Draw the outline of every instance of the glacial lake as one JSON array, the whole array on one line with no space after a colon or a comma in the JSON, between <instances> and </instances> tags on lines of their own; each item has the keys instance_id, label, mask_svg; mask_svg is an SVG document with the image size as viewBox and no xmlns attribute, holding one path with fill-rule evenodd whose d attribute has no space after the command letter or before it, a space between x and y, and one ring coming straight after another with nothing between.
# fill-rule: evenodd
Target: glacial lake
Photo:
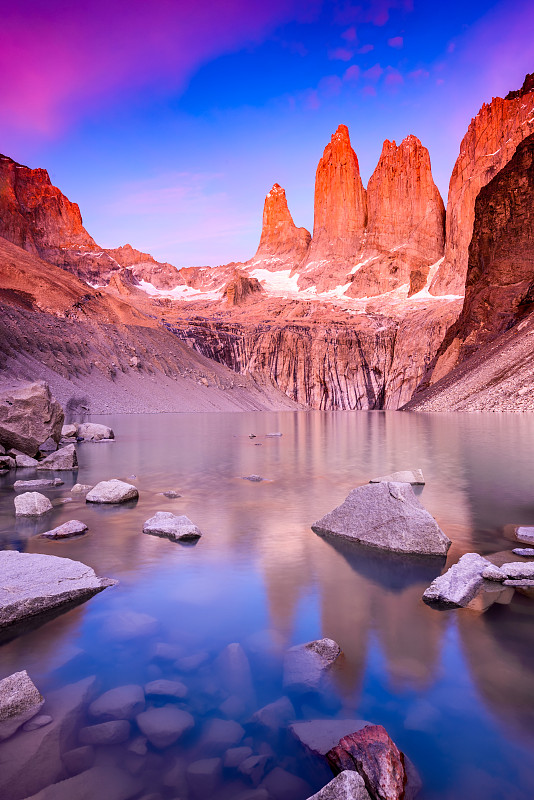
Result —
<instances>
[{"instance_id":1,"label":"glacial lake","mask_svg":"<svg viewBox=\"0 0 534 800\"><path fill-rule=\"evenodd\" d=\"M139 797L154 793L165 800L234 800L253 796L251 780L226 768L213 788L192 792L171 783L173 773L199 759L223 756L227 745L203 750L203 735L211 719L225 717L220 708L230 693L221 686L217 657L229 643L240 642L249 660L257 709L282 697L282 661L285 648L326 636L336 640L345 654L325 693L294 701L298 720L358 718L381 724L415 765L423 782L420 800L530 800L534 795L534 602L516 592L509 603L440 612L423 604L421 594L438 572L407 556L401 559L366 552L315 536L310 524L342 502L351 489L395 469L422 468L427 484L416 493L452 541L447 566L466 552L489 554L512 549L506 525L534 525L534 416L514 414L423 414L386 412L171 414L91 417L115 429L115 442L78 445L78 474L58 473L65 485L45 492L57 506L39 521L14 520L14 472L0 479L0 547L65 556L89 564L98 575L116 578L120 584L0 647L0 678L25 668L44 696L93 674L102 690L164 678L182 681L189 693L181 703L194 717L195 729L179 744L141 756L130 751L131 741L97 749L97 763L120 765L139 785ZM278 767L306 782L283 785L279 771L276 800L303 800L327 781L290 737L272 738L246 726L251 712L223 706L244 725L245 746L267 756L266 773ZM100 508L69 492L75 482L91 484L116 476L139 487L138 503ZM198 543L185 545L141 533L143 522L159 510L188 515L204 533ZM35 536L72 518L87 522L90 533L72 541L48 542ZM158 642L174 646L176 660L161 659ZM39 477L30 470L17 470L17 478ZM253 473L265 478L261 483L241 479ZM161 492L175 490L182 496L168 500ZM151 617L136 627L137 613ZM75 734L67 749L78 747Z\"/></svg>"}]
</instances>

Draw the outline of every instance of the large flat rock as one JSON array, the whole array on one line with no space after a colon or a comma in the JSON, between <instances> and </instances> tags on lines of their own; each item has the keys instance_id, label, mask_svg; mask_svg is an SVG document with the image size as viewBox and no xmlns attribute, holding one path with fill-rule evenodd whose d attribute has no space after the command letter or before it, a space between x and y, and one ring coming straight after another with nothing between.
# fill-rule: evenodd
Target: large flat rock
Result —
<instances>
[{"instance_id":1,"label":"large flat rock","mask_svg":"<svg viewBox=\"0 0 534 800\"><path fill-rule=\"evenodd\" d=\"M410 485L406 483L387 482L365 485L351 491L343 503L312 525L312 530L319 535L338 537L389 551L410 554L435 555L446 555L451 543L430 514L419 502Z\"/></svg>"},{"instance_id":2,"label":"large flat rock","mask_svg":"<svg viewBox=\"0 0 534 800\"><path fill-rule=\"evenodd\" d=\"M96 576L94 570L83 563L60 557L40 554L20 553L16 551L0 551L0 573L1 577L0 596L0 629L24 621L29 618L55 610L61 607L85 601L108 586L113 585L116 581Z\"/></svg>"},{"instance_id":3,"label":"large flat rock","mask_svg":"<svg viewBox=\"0 0 534 800\"><path fill-rule=\"evenodd\" d=\"M139 493L136 487L123 481L116 479L112 479L107 481L102 481L95 485L86 495L86 502L92 503L113 504L118 504L139 498Z\"/></svg>"},{"instance_id":4,"label":"large flat rock","mask_svg":"<svg viewBox=\"0 0 534 800\"><path fill-rule=\"evenodd\" d=\"M442 575L434 579L423 595L423 599L426 603L446 607L465 607L472 601L483 586L484 582L483 571L494 566L488 560L475 553L468 553L463 555L457 563L452 566Z\"/></svg>"}]
</instances>

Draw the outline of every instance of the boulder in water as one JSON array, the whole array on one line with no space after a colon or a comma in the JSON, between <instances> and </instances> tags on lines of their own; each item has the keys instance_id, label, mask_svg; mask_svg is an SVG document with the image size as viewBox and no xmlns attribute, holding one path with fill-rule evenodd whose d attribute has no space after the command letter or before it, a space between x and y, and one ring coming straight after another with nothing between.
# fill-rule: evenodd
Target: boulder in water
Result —
<instances>
[{"instance_id":1,"label":"boulder in water","mask_svg":"<svg viewBox=\"0 0 534 800\"><path fill-rule=\"evenodd\" d=\"M157 511L155 515L146 521L143 526L143 533L165 537L173 541L199 539L202 534L198 527L185 515L175 515L170 512Z\"/></svg>"},{"instance_id":2,"label":"boulder in water","mask_svg":"<svg viewBox=\"0 0 534 800\"><path fill-rule=\"evenodd\" d=\"M42 381L33 383L22 383L0 394L0 442L7 450L14 448L32 457L36 455L42 442L51 437L57 445L60 439L64 416L62 408L52 397L48 385Z\"/></svg>"},{"instance_id":3,"label":"boulder in water","mask_svg":"<svg viewBox=\"0 0 534 800\"><path fill-rule=\"evenodd\" d=\"M52 504L47 497L38 492L26 492L15 497L14 503L16 516L40 516L53 509Z\"/></svg>"},{"instance_id":4,"label":"boulder in water","mask_svg":"<svg viewBox=\"0 0 534 800\"><path fill-rule=\"evenodd\" d=\"M139 493L136 487L123 481L116 479L112 479L107 481L102 481L95 485L86 495L86 502L108 504L118 504L139 498Z\"/></svg>"},{"instance_id":5,"label":"boulder in water","mask_svg":"<svg viewBox=\"0 0 534 800\"><path fill-rule=\"evenodd\" d=\"M36 716L44 703L44 699L25 670L13 674L0 681L0 741L12 736L24 723Z\"/></svg>"},{"instance_id":6,"label":"boulder in water","mask_svg":"<svg viewBox=\"0 0 534 800\"><path fill-rule=\"evenodd\" d=\"M70 444L52 453L40 462L38 466L38 470L70 470L77 469L78 465L76 450L74 444Z\"/></svg>"}]
</instances>

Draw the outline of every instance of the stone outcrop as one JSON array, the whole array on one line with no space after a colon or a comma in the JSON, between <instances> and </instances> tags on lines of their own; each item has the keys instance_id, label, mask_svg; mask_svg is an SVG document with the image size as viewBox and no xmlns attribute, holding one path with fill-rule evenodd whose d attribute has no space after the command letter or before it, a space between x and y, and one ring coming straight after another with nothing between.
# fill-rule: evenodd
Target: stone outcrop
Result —
<instances>
[{"instance_id":1,"label":"stone outcrop","mask_svg":"<svg viewBox=\"0 0 534 800\"><path fill-rule=\"evenodd\" d=\"M480 191L475 204L475 217L473 235L469 249L469 257L464 304L458 320L450 327L420 388L420 393L428 386L436 383L458 365L482 352L487 352L487 345L518 324L526 324L528 315L534 308L534 206L532 200L534 193L534 134L521 141L509 163Z\"/></svg>"},{"instance_id":2,"label":"stone outcrop","mask_svg":"<svg viewBox=\"0 0 534 800\"><path fill-rule=\"evenodd\" d=\"M424 592L423 599L429 604L434 604L440 607L466 607L482 587L484 582L483 573L485 569L492 566L488 560L475 553L468 553L463 555L457 563L452 566L442 575L436 578Z\"/></svg>"},{"instance_id":3,"label":"stone outcrop","mask_svg":"<svg viewBox=\"0 0 534 800\"><path fill-rule=\"evenodd\" d=\"M264 290L260 283L256 278L248 276L237 268L228 282L225 286L223 292L223 298L230 307L242 305L255 295L261 294Z\"/></svg>"},{"instance_id":4,"label":"stone outcrop","mask_svg":"<svg viewBox=\"0 0 534 800\"><path fill-rule=\"evenodd\" d=\"M476 116L472 120L460 146L460 153L454 167L450 182L447 206L445 259L435 276L430 291L434 294L463 294L468 264L468 250L473 231L475 216L475 201L479 192L510 160L520 142L534 132L534 90L532 75L528 75L521 90L509 93L506 98L494 97L489 104L484 104Z\"/></svg>"},{"instance_id":5,"label":"stone outcrop","mask_svg":"<svg viewBox=\"0 0 534 800\"><path fill-rule=\"evenodd\" d=\"M15 449L34 457L38 452L40 445L50 437L57 443L60 439L64 416L62 408L52 397L48 385L43 382L14 384L12 389L3 392L0 396L0 443L6 450Z\"/></svg>"},{"instance_id":6,"label":"stone outcrop","mask_svg":"<svg viewBox=\"0 0 534 800\"><path fill-rule=\"evenodd\" d=\"M306 261L302 268L299 284L302 288L314 283L321 289L321 274L324 270L324 262L333 262L340 261L345 264L350 262L360 250L367 219L367 205L366 192L360 176L358 159L351 145L347 125L340 125L325 149L317 168L315 186L313 236Z\"/></svg>"},{"instance_id":7,"label":"stone outcrop","mask_svg":"<svg viewBox=\"0 0 534 800\"><path fill-rule=\"evenodd\" d=\"M397 146L395 141L385 140L378 164L369 181L367 189L368 221L363 251L359 259L361 265L352 275L352 283L346 295L354 297L377 295L405 285L409 285L409 295L419 291L425 284L430 266L442 258L444 246L445 210L441 196L433 180L429 153L416 136L410 135Z\"/></svg>"},{"instance_id":8,"label":"stone outcrop","mask_svg":"<svg viewBox=\"0 0 534 800\"><path fill-rule=\"evenodd\" d=\"M94 282L106 282L110 274L118 269L117 263L100 248L84 228L78 205L70 201L58 188L53 186L46 170L29 168L19 164L6 156L0 155L0 235L16 245L87 280Z\"/></svg>"},{"instance_id":9,"label":"stone outcrop","mask_svg":"<svg viewBox=\"0 0 534 800\"><path fill-rule=\"evenodd\" d=\"M294 222L288 207L285 191L279 184L275 183L265 198L261 236L258 250L249 265L273 270L290 268L298 265L306 255L310 244L311 235L304 227L297 228Z\"/></svg>"}]
</instances>

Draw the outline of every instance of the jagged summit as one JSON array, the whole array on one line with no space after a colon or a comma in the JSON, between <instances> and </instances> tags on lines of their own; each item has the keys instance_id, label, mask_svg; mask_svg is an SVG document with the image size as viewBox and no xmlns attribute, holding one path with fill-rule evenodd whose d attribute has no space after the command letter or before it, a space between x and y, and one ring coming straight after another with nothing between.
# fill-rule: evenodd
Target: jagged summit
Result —
<instances>
[{"instance_id":1,"label":"jagged summit","mask_svg":"<svg viewBox=\"0 0 534 800\"><path fill-rule=\"evenodd\" d=\"M305 228L297 228L294 222L288 207L285 190L276 182L265 198L263 217L262 231L258 249L251 263L259 267L263 266L268 269L277 270L290 268L300 263L306 254L310 243L311 235Z\"/></svg>"}]
</instances>

